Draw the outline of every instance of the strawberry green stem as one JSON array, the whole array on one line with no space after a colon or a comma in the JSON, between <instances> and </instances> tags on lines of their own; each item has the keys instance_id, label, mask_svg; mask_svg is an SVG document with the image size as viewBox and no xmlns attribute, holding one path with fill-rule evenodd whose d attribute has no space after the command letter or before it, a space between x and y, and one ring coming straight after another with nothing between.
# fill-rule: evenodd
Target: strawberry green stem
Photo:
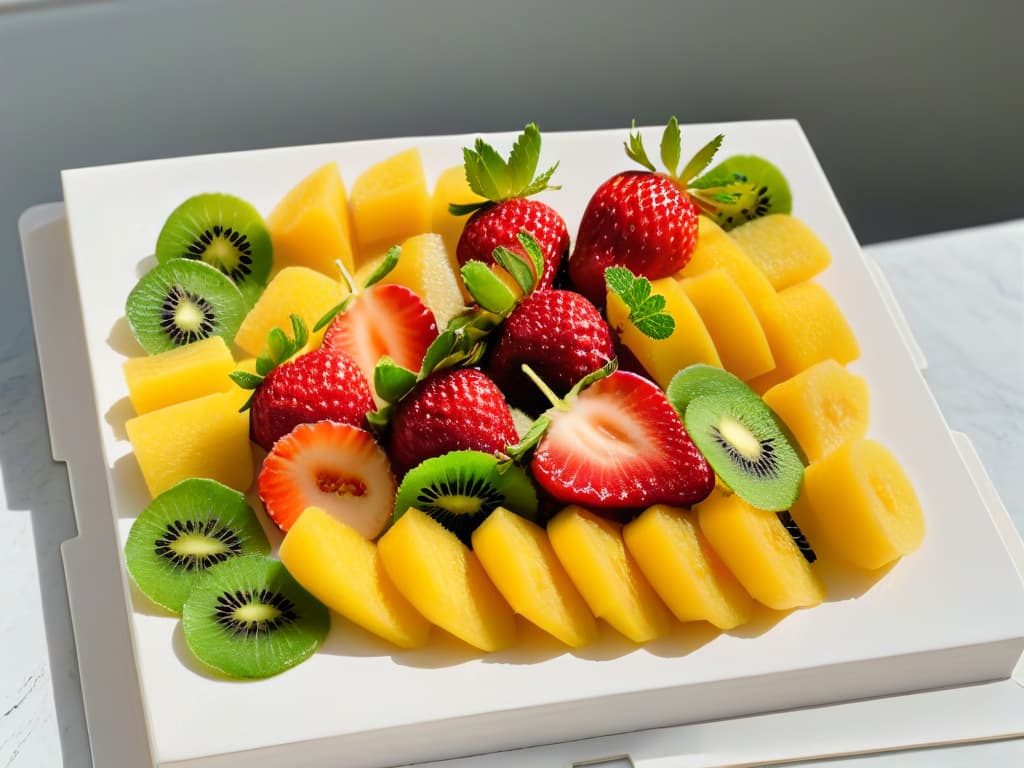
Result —
<instances>
[{"instance_id":1,"label":"strawberry green stem","mask_svg":"<svg viewBox=\"0 0 1024 768\"><path fill-rule=\"evenodd\" d=\"M556 393L536 374L529 365L524 363L522 366L522 370L541 391L544 395L555 408L564 411L569 411L569 406L565 401L558 397Z\"/></svg>"}]
</instances>

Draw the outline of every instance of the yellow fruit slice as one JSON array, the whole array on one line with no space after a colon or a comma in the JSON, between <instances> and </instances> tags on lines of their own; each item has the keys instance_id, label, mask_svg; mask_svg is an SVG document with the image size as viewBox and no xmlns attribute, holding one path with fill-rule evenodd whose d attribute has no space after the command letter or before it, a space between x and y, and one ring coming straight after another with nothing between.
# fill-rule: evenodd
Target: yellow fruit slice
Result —
<instances>
[{"instance_id":1,"label":"yellow fruit slice","mask_svg":"<svg viewBox=\"0 0 1024 768\"><path fill-rule=\"evenodd\" d=\"M238 396L232 392L213 394L169 406L129 419L124 425L149 492L155 496L186 478L210 478L243 492L251 485L253 476L253 461L249 439L249 414L238 412Z\"/></svg>"},{"instance_id":2,"label":"yellow fruit slice","mask_svg":"<svg viewBox=\"0 0 1024 768\"><path fill-rule=\"evenodd\" d=\"M466 204L479 202L484 199L472 191L467 180L464 166L460 164L444 170L439 176L434 189L432 201L432 220L431 231L440 234L449 253L454 257L458 241L469 215L455 216L449 212L449 203Z\"/></svg>"},{"instance_id":3,"label":"yellow fruit slice","mask_svg":"<svg viewBox=\"0 0 1024 768\"><path fill-rule=\"evenodd\" d=\"M412 236L429 231L431 223L431 205L422 162L419 150L414 148L399 153L367 169L353 184L350 199L350 209L358 247L360 262L370 259Z\"/></svg>"},{"instance_id":4,"label":"yellow fruit slice","mask_svg":"<svg viewBox=\"0 0 1024 768\"><path fill-rule=\"evenodd\" d=\"M869 394L867 382L833 360L825 360L814 365L793 377L770 388L763 396L765 401L792 431L809 461L816 461L849 440L866 435L869 418Z\"/></svg>"},{"instance_id":5,"label":"yellow fruit slice","mask_svg":"<svg viewBox=\"0 0 1024 768\"><path fill-rule=\"evenodd\" d=\"M601 618L635 643L644 643L669 633L673 625L672 616L645 578L624 544L621 524L610 521L580 507L571 506L564 509L548 523L548 538L558 558L595 617Z\"/></svg>"},{"instance_id":6,"label":"yellow fruit slice","mask_svg":"<svg viewBox=\"0 0 1024 768\"><path fill-rule=\"evenodd\" d=\"M776 290L782 290L798 283L808 280L826 269L831 264L831 256L825 245L809 227L798 219L786 214L772 214L749 221L732 230L729 234L745 253L764 273Z\"/></svg>"},{"instance_id":7,"label":"yellow fruit slice","mask_svg":"<svg viewBox=\"0 0 1024 768\"><path fill-rule=\"evenodd\" d=\"M879 568L918 548L924 540L925 518L912 484L897 460L884 446L873 440L853 439L820 460L811 464L805 472L804 491L794 510L794 516L811 515L816 529L822 533L836 552L851 563L865 569Z\"/></svg>"},{"instance_id":8,"label":"yellow fruit slice","mask_svg":"<svg viewBox=\"0 0 1024 768\"><path fill-rule=\"evenodd\" d=\"M267 225L273 243L274 253L273 275L290 266L308 267L331 277L339 275L335 260L340 260L349 272L353 272L354 264L346 190L337 164L332 162L321 167L305 178L285 195L267 218Z\"/></svg>"},{"instance_id":9,"label":"yellow fruit slice","mask_svg":"<svg viewBox=\"0 0 1024 768\"><path fill-rule=\"evenodd\" d=\"M822 602L825 596L824 586L802 554L776 513L755 509L735 495L728 495L717 489L707 499L694 507L700 528L713 549L746 590L754 599L771 608L781 610L813 606Z\"/></svg>"},{"instance_id":10,"label":"yellow fruit slice","mask_svg":"<svg viewBox=\"0 0 1024 768\"><path fill-rule=\"evenodd\" d=\"M664 310L675 320L675 328L672 334L664 339L654 339L639 330L629 319L630 309L616 293L609 291L607 297L607 315L609 324L618 336L620 342L626 346L660 387L666 388L674 375L682 368L695 363L704 363L718 367L722 364L711 337L695 307L677 281L670 277L651 282L651 293L663 295L666 303Z\"/></svg>"},{"instance_id":11,"label":"yellow fruit slice","mask_svg":"<svg viewBox=\"0 0 1024 768\"><path fill-rule=\"evenodd\" d=\"M506 647L514 641L516 631L514 613L491 582L474 552L469 549L453 534L432 518L414 508L409 508L378 541L378 552L387 574L401 593L428 620L478 649L489 652Z\"/></svg>"},{"instance_id":12,"label":"yellow fruit slice","mask_svg":"<svg viewBox=\"0 0 1024 768\"><path fill-rule=\"evenodd\" d=\"M776 365L765 333L751 304L735 282L724 269L714 268L695 276L682 279L680 284L700 316L712 340L724 368L745 381L772 370Z\"/></svg>"},{"instance_id":13,"label":"yellow fruit slice","mask_svg":"<svg viewBox=\"0 0 1024 768\"><path fill-rule=\"evenodd\" d=\"M141 414L177 403L206 395L229 390L233 385L228 377L234 368L233 358L223 338L219 336L212 336L205 339L155 355L129 359L124 362L123 370L131 402L136 413Z\"/></svg>"},{"instance_id":14,"label":"yellow fruit slice","mask_svg":"<svg viewBox=\"0 0 1024 768\"><path fill-rule=\"evenodd\" d=\"M434 314L439 330L443 330L452 318L467 308L463 297L458 269L453 250L449 250L440 234L427 233L411 237L402 244L402 251L397 267L381 282L402 284L417 294Z\"/></svg>"},{"instance_id":15,"label":"yellow fruit slice","mask_svg":"<svg viewBox=\"0 0 1024 768\"><path fill-rule=\"evenodd\" d=\"M543 528L500 506L492 512L472 534L473 549L491 580L514 611L571 647L582 647L593 641L597 632L596 624L587 606L559 561Z\"/></svg>"},{"instance_id":16,"label":"yellow fruit slice","mask_svg":"<svg viewBox=\"0 0 1024 768\"><path fill-rule=\"evenodd\" d=\"M348 293L347 287L343 287L341 279L333 279L315 270L305 267L289 267L280 271L271 281L244 320L235 338L235 345L252 357L259 356L266 348L268 332L275 327L283 330L291 337L291 313L301 317L310 331L318 320L330 309L339 303ZM310 348L318 346L323 334L323 330L310 336Z\"/></svg>"},{"instance_id":17,"label":"yellow fruit slice","mask_svg":"<svg viewBox=\"0 0 1024 768\"><path fill-rule=\"evenodd\" d=\"M682 622L706 620L720 629L732 629L749 621L755 603L712 548L688 511L664 505L654 505L623 528L625 543L648 581L676 617Z\"/></svg>"},{"instance_id":18,"label":"yellow fruit slice","mask_svg":"<svg viewBox=\"0 0 1024 768\"><path fill-rule=\"evenodd\" d=\"M384 570L375 544L356 531L318 507L309 507L292 524L280 547L279 557L291 574L304 588L331 609L352 622L402 648L414 648L424 645L432 627L398 591Z\"/></svg>"}]
</instances>

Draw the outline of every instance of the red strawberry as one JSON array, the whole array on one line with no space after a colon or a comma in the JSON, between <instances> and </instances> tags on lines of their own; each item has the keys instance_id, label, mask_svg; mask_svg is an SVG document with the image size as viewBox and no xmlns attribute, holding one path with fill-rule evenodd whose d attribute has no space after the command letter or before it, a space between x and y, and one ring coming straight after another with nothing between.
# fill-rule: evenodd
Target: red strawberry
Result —
<instances>
[{"instance_id":1,"label":"red strawberry","mask_svg":"<svg viewBox=\"0 0 1024 768\"><path fill-rule=\"evenodd\" d=\"M533 476L546 492L562 503L575 503L597 509L617 509L648 506L652 504L691 505L707 497L715 485L715 475L688 435L679 417L659 387L645 378L631 372L615 371L574 395L570 395L547 412L551 424L538 444L531 463Z\"/></svg>"},{"instance_id":2,"label":"red strawberry","mask_svg":"<svg viewBox=\"0 0 1024 768\"><path fill-rule=\"evenodd\" d=\"M392 517L397 482L390 469L387 456L367 431L354 426L323 420L312 424L302 424L276 442L264 461L258 477L258 492L269 515L282 531L287 531L302 512L310 506L317 506L370 539L377 538Z\"/></svg>"},{"instance_id":3,"label":"red strawberry","mask_svg":"<svg viewBox=\"0 0 1024 768\"><path fill-rule=\"evenodd\" d=\"M614 344L609 327L593 304L579 293L563 290L542 290L529 294L504 321L490 361L489 371L511 404L533 413L543 410L546 401L543 395L522 371L522 364L527 364L560 395L566 393L584 376L600 368L615 356Z\"/></svg>"},{"instance_id":4,"label":"red strawberry","mask_svg":"<svg viewBox=\"0 0 1024 768\"><path fill-rule=\"evenodd\" d=\"M658 173L646 154L639 133L631 134L627 152L628 156L646 167L648 171L627 171L614 176L600 186L591 199L581 221L573 253L568 263L568 273L573 286L600 307L604 306L606 293L604 271L608 266L625 266L635 274L654 279L670 276L688 263L696 244L698 208L686 187L710 161L721 142L721 135L707 145L677 174L680 149L679 125L673 117L662 139L661 155L668 166L668 173Z\"/></svg>"},{"instance_id":5,"label":"red strawberry","mask_svg":"<svg viewBox=\"0 0 1024 768\"><path fill-rule=\"evenodd\" d=\"M389 356L397 365L418 373L427 348L439 333L433 313L416 294L405 286L394 284L375 284L357 294L343 311L334 318L324 334L322 347L351 355L369 382L373 381L374 369L382 356Z\"/></svg>"},{"instance_id":6,"label":"red strawberry","mask_svg":"<svg viewBox=\"0 0 1024 768\"><path fill-rule=\"evenodd\" d=\"M540 151L540 134L535 124L529 124L513 146L507 163L500 158L496 151L481 139L476 140L475 149L464 149L467 182L474 192L484 198L485 202L466 205L452 204L449 208L456 216L475 211L466 224L457 246L456 256L460 265L479 260L491 266L493 250L500 246L525 255L516 236L523 231L529 232L537 240L544 258L544 268L538 282L540 288L550 287L569 248L569 234L564 219L548 205L538 201L524 199L548 188L548 182L557 165L535 177Z\"/></svg>"},{"instance_id":7,"label":"red strawberry","mask_svg":"<svg viewBox=\"0 0 1024 768\"><path fill-rule=\"evenodd\" d=\"M280 438L299 424L328 420L354 425L363 425L366 414L375 408L368 383L355 361L347 355L322 348L302 355L271 370L257 387L250 406L251 418L250 424L252 440L267 450Z\"/></svg>"},{"instance_id":8,"label":"red strawberry","mask_svg":"<svg viewBox=\"0 0 1024 768\"><path fill-rule=\"evenodd\" d=\"M500 390L487 376L478 370L464 368L444 370L431 375L396 404L390 423L390 445L392 461L402 475L425 459L457 450L477 450L489 453L504 452L507 445L517 442L518 438L509 408Z\"/></svg>"}]
</instances>

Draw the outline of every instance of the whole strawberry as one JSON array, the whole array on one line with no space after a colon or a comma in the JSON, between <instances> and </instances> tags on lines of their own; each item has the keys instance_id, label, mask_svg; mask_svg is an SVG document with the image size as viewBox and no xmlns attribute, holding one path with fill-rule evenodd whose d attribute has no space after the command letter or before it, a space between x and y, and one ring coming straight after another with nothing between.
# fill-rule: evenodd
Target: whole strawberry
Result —
<instances>
[{"instance_id":1,"label":"whole strawberry","mask_svg":"<svg viewBox=\"0 0 1024 768\"><path fill-rule=\"evenodd\" d=\"M396 404L390 422L390 455L397 471L402 474L426 459L456 450L477 450L489 453L504 452L507 445L517 442L518 438L509 408L502 393L490 378L477 369L459 368L434 372Z\"/></svg>"},{"instance_id":2,"label":"whole strawberry","mask_svg":"<svg viewBox=\"0 0 1024 768\"><path fill-rule=\"evenodd\" d=\"M512 404L530 413L538 413L548 401L522 370L522 364L527 364L559 394L565 394L580 379L603 366L615 356L614 344L609 327L594 305L582 295L573 291L548 289L536 291L524 299L504 321L490 359L489 372Z\"/></svg>"},{"instance_id":3,"label":"whole strawberry","mask_svg":"<svg viewBox=\"0 0 1024 768\"><path fill-rule=\"evenodd\" d=\"M564 220L554 209L542 202L525 198L549 188L548 183L558 164L535 177L540 154L540 134L535 124L529 124L518 138L506 163L491 146L479 138L473 149L464 149L466 177L472 190L486 201L467 205L451 204L450 211L456 215L472 213L464 228L457 246L456 255L460 266L472 261L481 261L491 266L494 248L501 247L523 253L516 236L522 231L529 232L537 240L544 258L544 268L537 284L543 289L551 285L569 248L569 234Z\"/></svg>"},{"instance_id":4,"label":"whole strawberry","mask_svg":"<svg viewBox=\"0 0 1024 768\"><path fill-rule=\"evenodd\" d=\"M661 143L661 156L668 173L658 172L646 153L639 132L631 133L626 149L628 156L645 167L646 171L625 171L614 176L601 185L593 195L582 218L574 250L568 264L569 277L573 286L600 308L605 302L604 270L611 266L625 266L635 274L654 280L672 275L688 263L696 244L698 206L686 187L712 159L723 138L720 134L696 154L681 172L677 173L680 156L680 133L678 123L673 116L666 128Z\"/></svg>"},{"instance_id":5,"label":"whole strawberry","mask_svg":"<svg viewBox=\"0 0 1024 768\"><path fill-rule=\"evenodd\" d=\"M241 387L255 390L247 405L250 411L250 439L269 451L276 441L293 430L297 425L327 420L362 427L366 416L375 407L368 383L355 360L347 354L324 348L317 349L289 360L307 341L307 332L301 320L292 315L294 337L289 340L281 329L274 329L269 336L267 353L258 357L256 374L237 372L231 376Z\"/></svg>"}]
</instances>

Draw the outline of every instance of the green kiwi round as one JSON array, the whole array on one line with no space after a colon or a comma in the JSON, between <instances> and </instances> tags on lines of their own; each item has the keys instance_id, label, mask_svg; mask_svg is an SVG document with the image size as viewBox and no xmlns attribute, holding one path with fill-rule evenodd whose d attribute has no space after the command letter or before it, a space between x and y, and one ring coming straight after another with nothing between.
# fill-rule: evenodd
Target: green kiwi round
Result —
<instances>
[{"instance_id":1,"label":"green kiwi round","mask_svg":"<svg viewBox=\"0 0 1024 768\"><path fill-rule=\"evenodd\" d=\"M189 198L171 213L158 236L155 253L158 262L163 263L172 259L182 258L202 261L218 269L238 286L249 306L255 303L266 284L272 264L272 242L264 221L258 211L246 201L231 195L210 193Z\"/></svg>"},{"instance_id":2,"label":"green kiwi round","mask_svg":"<svg viewBox=\"0 0 1024 768\"><path fill-rule=\"evenodd\" d=\"M737 155L726 159L707 172L694 186L701 188L721 186L738 182L748 185L747 190L733 203L716 203L716 210L707 213L722 229L729 230L755 218L769 214L790 213L792 209L792 196L787 180L780 170L766 159L753 155Z\"/></svg>"},{"instance_id":3,"label":"green kiwi round","mask_svg":"<svg viewBox=\"0 0 1024 768\"><path fill-rule=\"evenodd\" d=\"M698 363L683 368L674 375L666 389L666 397L678 413L683 417L688 403L699 396L729 392L741 392L754 394L747 384L734 375L722 368L705 364Z\"/></svg>"},{"instance_id":4,"label":"green kiwi round","mask_svg":"<svg viewBox=\"0 0 1024 768\"><path fill-rule=\"evenodd\" d=\"M465 450L452 452L423 461L406 474L397 491L395 504L394 521L399 518L412 506L432 517L454 533L468 546L473 532L495 508L500 506L532 520L536 520L538 500L535 488L523 469L509 462L501 462L494 456L480 451Z\"/></svg>"},{"instance_id":5,"label":"green kiwi round","mask_svg":"<svg viewBox=\"0 0 1024 768\"><path fill-rule=\"evenodd\" d=\"M314 653L324 640L330 627L328 610L296 582L281 562L261 555L250 555L232 559L210 568L201 582L196 585L185 602L182 617L182 626L186 643L197 659L209 667L232 677L245 678L263 678L273 676L298 664Z\"/></svg>"},{"instance_id":6,"label":"green kiwi round","mask_svg":"<svg viewBox=\"0 0 1024 768\"><path fill-rule=\"evenodd\" d=\"M230 345L247 311L247 306L237 287L219 271L201 262L175 259L156 266L142 277L130 293L126 303L126 316L133 334L147 353L155 354L215 335L222 336Z\"/></svg>"},{"instance_id":7,"label":"green kiwi round","mask_svg":"<svg viewBox=\"0 0 1024 768\"><path fill-rule=\"evenodd\" d=\"M262 527L242 494L212 479L185 479L157 496L140 514L133 524L125 543L125 554L128 571L139 589L154 603L180 615L185 600L194 586L202 580L209 568L232 558L250 554L267 554L271 549Z\"/></svg>"},{"instance_id":8,"label":"green kiwi round","mask_svg":"<svg viewBox=\"0 0 1024 768\"><path fill-rule=\"evenodd\" d=\"M686 406L684 424L691 438L722 482L755 508L771 511L787 511L798 497L802 485L804 466L796 449L779 426L776 416L754 392L728 391L696 397Z\"/></svg>"}]
</instances>

